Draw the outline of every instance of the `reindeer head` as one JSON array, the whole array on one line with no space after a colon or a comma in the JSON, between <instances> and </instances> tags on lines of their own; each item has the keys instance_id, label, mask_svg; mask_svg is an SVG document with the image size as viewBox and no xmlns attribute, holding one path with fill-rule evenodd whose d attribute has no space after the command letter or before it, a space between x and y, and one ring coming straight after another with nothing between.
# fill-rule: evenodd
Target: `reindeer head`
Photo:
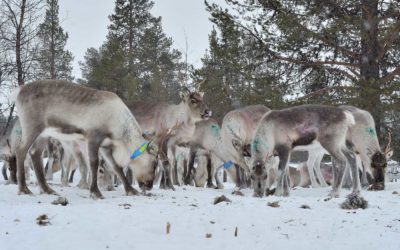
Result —
<instances>
[{"instance_id":1,"label":"reindeer head","mask_svg":"<svg viewBox=\"0 0 400 250\"><path fill-rule=\"evenodd\" d=\"M376 152L372 155L371 162L371 168L372 172L373 182L369 190L384 190L385 186L385 174L387 165L387 161L393 154L393 150L391 147L391 133L388 133L388 143L383 154L381 151Z\"/></svg>"},{"instance_id":2,"label":"reindeer head","mask_svg":"<svg viewBox=\"0 0 400 250\"><path fill-rule=\"evenodd\" d=\"M212 111L208 109L207 105L205 104L203 100L204 92L191 91L187 88L185 87L181 93L181 98L183 103L185 103L190 111L192 117L194 121L195 122L199 121L203 119L206 120L212 116Z\"/></svg>"},{"instance_id":3,"label":"reindeer head","mask_svg":"<svg viewBox=\"0 0 400 250\"><path fill-rule=\"evenodd\" d=\"M139 186L142 190L151 190L153 186L153 182L155 175L155 171L157 167L159 158L162 161L168 161L167 152L167 146L168 140L171 136L175 135L178 130L182 127L182 124L177 123L172 127L157 136L153 135L143 134L144 138L149 141L147 147L147 151L148 155L155 157L155 161L153 161L151 168L146 171L142 170L141 172L135 171L135 175L138 182Z\"/></svg>"},{"instance_id":4,"label":"reindeer head","mask_svg":"<svg viewBox=\"0 0 400 250\"><path fill-rule=\"evenodd\" d=\"M153 182L155 178L155 174L158 162L158 145L154 140L150 140L141 146L144 150L141 155L135 158L130 160L130 166L133 171L135 177L138 182L140 187L144 190L150 190L153 186Z\"/></svg>"},{"instance_id":5,"label":"reindeer head","mask_svg":"<svg viewBox=\"0 0 400 250\"><path fill-rule=\"evenodd\" d=\"M267 176L268 178L267 171L265 165L260 161L256 161L253 166L251 170L251 176L252 184L254 191L253 197L263 197L266 189L266 182Z\"/></svg>"}]
</instances>

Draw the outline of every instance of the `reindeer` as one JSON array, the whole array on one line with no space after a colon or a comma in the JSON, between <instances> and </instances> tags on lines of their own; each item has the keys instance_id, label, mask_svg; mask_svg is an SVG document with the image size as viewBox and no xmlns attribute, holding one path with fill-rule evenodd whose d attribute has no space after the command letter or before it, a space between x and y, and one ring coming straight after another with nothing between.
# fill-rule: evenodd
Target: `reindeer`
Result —
<instances>
[{"instance_id":1,"label":"reindeer","mask_svg":"<svg viewBox=\"0 0 400 250\"><path fill-rule=\"evenodd\" d=\"M152 135L158 137L177 124L180 124L180 129L175 132L173 136L169 136L168 140L165 141L167 150L172 152L169 155L175 156L175 145L179 143L184 143L189 141L193 134L195 127L195 123L203 119L208 119L212 113L203 101L204 92L192 92L186 89L181 93L181 102L176 105L163 102L153 103L146 103L140 102L128 104L128 106L136 118L142 129L145 134ZM161 188L169 188L173 189L171 178L171 166L175 166L175 158L172 157L167 160L163 161L163 165L164 173L162 179L167 178L160 183L165 183L165 185L160 185Z\"/></svg>"},{"instance_id":2,"label":"reindeer","mask_svg":"<svg viewBox=\"0 0 400 250\"><path fill-rule=\"evenodd\" d=\"M13 119L4 136L0 141L0 158L2 158L6 161L3 170L3 176L7 177L6 171L8 167L10 174L10 178L5 178L9 180L7 180L6 184L17 184L17 175L16 152L16 148L21 144L22 131L20 122L18 118ZM28 156L24 163L25 174L29 177L31 161Z\"/></svg>"},{"instance_id":3,"label":"reindeer","mask_svg":"<svg viewBox=\"0 0 400 250\"><path fill-rule=\"evenodd\" d=\"M37 81L23 86L17 91L16 104L22 128L22 140L17 150L18 186L19 194L32 194L26 184L23 163L28 151L32 159L39 186L42 192L55 195L55 191L48 186L44 177L41 153L45 146L45 137L52 137L61 141L83 139L87 141L92 179L90 187L91 197L95 199L103 198L97 184L97 171L99 163L99 149L105 158L111 165L123 183L127 195L133 195L138 193L128 182L122 171L122 166L128 166L134 169L141 181L153 180L155 168L157 163L156 152L154 145L143 138L141 128L132 114L119 97L111 92L95 90L66 81L58 80L48 80L44 81Z\"/></svg>"},{"instance_id":4,"label":"reindeer","mask_svg":"<svg viewBox=\"0 0 400 250\"><path fill-rule=\"evenodd\" d=\"M375 129L375 124L372 116L368 111L352 106L344 105L338 107L344 110L351 112L355 120L355 126L350 127L346 139L347 145L356 153L356 161L358 169L361 173L361 178L363 186L368 186L367 175L372 183L370 190L380 190L384 189L384 180L386 165L386 161L392 156L393 152L390 146L391 142L391 137L389 133L387 146L383 152L380 149L379 143ZM316 182L312 168L317 172L319 183L326 183L321 173L320 166L323 155L329 153L324 150L316 148L313 150L309 151L309 159L307 163L309 170L311 183L314 188ZM346 167L343 183L346 187L350 187L352 183L350 172L350 168ZM313 164L309 164L310 160L316 162ZM376 162L372 162L373 159Z\"/></svg>"},{"instance_id":5,"label":"reindeer","mask_svg":"<svg viewBox=\"0 0 400 250\"><path fill-rule=\"evenodd\" d=\"M228 112L223 119L221 128L216 121L203 122L205 124L199 124L190 142L190 145L200 147L210 151L223 161L225 169L230 169L235 165L236 173L238 169L243 168L246 172L250 172L247 164L245 158L250 156L249 150L252 137L258 123L264 114L270 110L266 107L261 105L251 105ZM239 174L235 173L236 184L240 187L243 184Z\"/></svg>"},{"instance_id":6,"label":"reindeer","mask_svg":"<svg viewBox=\"0 0 400 250\"><path fill-rule=\"evenodd\" d=\"M339 107L339 108L352 114L355 119L355 126L351 127L350 128L346 138L348 146L357 154L355 155L362 160L356 162L363 165L359 165L359 169L366 169L363 172L363 178L366 178L367 173L372 179L371 190L383 190L385 186L385 173L387 165L387 160L393 155L393 151L391 147L391 137L389 133L387 146L382 153L375 128L375 123L371 114L367 111L353 106L344 105ZM354 179L354 174L351 175Z\"/></svg>"},{"instance_id":7,"label":"reindeer","mask_svg":"<svg viewBox=\"0 0 400 250\"><path fill-rule=\"evenodd\" d=\"M263 197L265 190L265 180L268 176L268 171L271 167L275 156L279 156L279 161L277 178L278 184L274 195L281 196L289 196L289 190L288 178L285 174L290 153L295 147L309 145L313 147L318 144L327 151L333 158L335 163L333 169L335 179L330 193L330 197L339 197L343 174L347 163L349 161L354 178L353 185L353 194L359 194L360 190L360 182L357 174L357 169L353 152L346 147L346 138L349 128L355 124L354 117L350 112L339 108L321 105L302 105L280 110L276 110L266 113L259 123L255 132L251 147L251 175L253 180L254 196Z\"/></svg>"}]
</instances>

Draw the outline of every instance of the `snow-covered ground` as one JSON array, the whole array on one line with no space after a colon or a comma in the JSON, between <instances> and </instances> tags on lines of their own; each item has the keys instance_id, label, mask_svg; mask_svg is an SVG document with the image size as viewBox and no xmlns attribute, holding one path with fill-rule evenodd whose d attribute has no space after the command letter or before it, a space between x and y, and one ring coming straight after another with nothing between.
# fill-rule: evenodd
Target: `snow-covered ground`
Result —
<instances>
[{"instance_id":1,"label":"snow-covered ground","mask_svg":"<svg viewBox=\"0 0 400 250\"><path fill-rule=\"evenodd\" d=\"M39 190L33 183L29 185L35 196L17 195L17 185L4 185L6 181L0 181L0 250L13 250L80 249L84 250L119 249L219 249L305 249L309 250L334 249L400 249L400 195L393 192L400 192L400 182L388 184L386 191L376 192L363 191L363 195L369 202L369 208L349 211L338 207L349 191L343 189L342 198L324 201L330 188L310 189L299 188L292 190L290 198L277 197L253 198L251 190L243 190L244 196L232 196L233 187L227 184L225 190L218 190L189 187L178 187L176 192L156 189L151 191L152 196L142 196L128 197L123 195L122 187L118 187L116 191L102 192L107 199L95 201L89 198L89 192L75 187L59 187L59 177L55 177L53 187L61 196L65 196L69 202L68 206L54 205L50 203L58 197L49 195L39 195ZM36 225L36 217L46 213L50 219L51 224L46 226ZM231 203L224 202L214 205L214 198L223 194L231 199ZM279 207L270 207L266 203L279 201ZM170 234L166 233L166 224L170 222ZM301 209L301 205L308 205L311 209ZM233 234L238 227L237 237ZM211 234L208 239L205 234Z\"/></svg>"}]
</instances>

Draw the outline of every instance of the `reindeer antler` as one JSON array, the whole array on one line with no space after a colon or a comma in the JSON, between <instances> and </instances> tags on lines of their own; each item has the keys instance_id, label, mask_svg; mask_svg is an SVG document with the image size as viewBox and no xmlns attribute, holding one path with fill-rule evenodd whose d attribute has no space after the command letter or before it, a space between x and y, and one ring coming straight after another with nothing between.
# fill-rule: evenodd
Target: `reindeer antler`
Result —
<instances>
[{"instance_id":1,"label":"reindeer antler","mask_svg":"<svg viewBox=\"0 0 400 250\"><path fill-rule=\"evenodd\" d=\"M197 89L200 90L201 87L204 82L206 82L206 79L202 80L201 82L197 83L197 87L198 85Z\"/></svg>"},{"instance_id":2,"label":"reindeer antler","mask_svg":"<svg viewBox=\"0 0 400 250\"><path fill-rule=\"evenodd\" d=\"M167 143L166 143L169 137L177 130L183 126L183 123L181 123L177 122L174 126L166 130L165 133L161 134L158 141L159 149L159 153L162 158L167 159Z\"/></svg>"}]
</instances>

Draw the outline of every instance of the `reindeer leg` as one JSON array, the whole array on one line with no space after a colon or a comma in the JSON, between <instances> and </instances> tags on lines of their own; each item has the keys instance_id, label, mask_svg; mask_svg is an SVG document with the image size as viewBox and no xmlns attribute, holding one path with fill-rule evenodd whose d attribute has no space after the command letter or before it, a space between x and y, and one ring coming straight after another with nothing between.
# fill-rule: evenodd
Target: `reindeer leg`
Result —
<instances>
[{"instance_id":1,"label":"reindeer leg","mask_svg":"<svg viewBox=\"0 0 400 250\"><path fill-rule=\"evenodd\" d=\"M17 184L17 160L16 155L14 155L9 158L9 173L10 171L9 183L16 184Z\"/></svg>"},{"instance_id":2,"label":"reindeer leg","mask_svg":"<svg viewBox=\"0 0 400 250\"><path fill-rule=\"evenodd\" d=\"M29 189L26 184L25 172L24 167L24 163L28 153L29 148L33 145L35 141L42 131L42 129L37 128L39 127L32 126L32 128L36 128L31 131L28 130L24 131L25 135L23 133L23 137L21 143L17 148L17 164L18 186L18 194L32 194L32 193Z\"/></svg>"},{"instance_id":3,"label":"reindeer leg","mask_svg":"<svg viewBox=\"0 0 400 250\"><path fill-rule=\"evenodd\" d=\"M236 186L239 190L240 188L241 190L242 186L241 174L239 165L235 164L234 165L236 173Z\"/></svg>"},{"instance_id":4,"label":"reindeer leg","mask_svg":"<svg viewBox=\"0 0 400 250\"><path fill-rule=\"evenodd\" d=\"M285 180L285 173L287 166L287 165L289 158L289 150L288 148L284 146L279 146L281 147L276 147L276 149L278 153L280 161L279 160L277 179L278 180L277 187L275 191L275 195L278 196L289 196L289 189L288 185L284 184Z\"/></svg>"},{"instance_id":5,"label":"reindeer leg","mask_svg":"<svg viewBox=\"0 0 400 250\"><path fill-rule=\"evenodd\" d=\"M175 189L172 184L171 179L171 167L169 162L168 161L164 161L163 164L164 173L162 177L164 177L164 185L165 183L164 189L171 189L175 191ZM161 186L160 184L160 188L162 188ZM163 181L163 178L162 179Z\"/></svg>"},{"instance_id":6,"label":"reindeer leg","mask_svg":"<svg viewBox=\"0 0 400 250\"><path fill-rule=\"evenodd\" d=\"M335 198L339 197L342 183L345 169L346 165L346 158L343 153L339 151L340 152L332 152L330 153L332 156L334 160L333 168L334 178L333 182L332 189L329 195L331 198Z\"/></svg>"},{"instance_id":7,"label":"reindeer leg","mask_svg":"<svg viewBox=\"0 0 400 250\"><path fill-rule=\"evenodd\" d=\"M218 174L221 168L223 168L223 165L222 165L218 167L217 166L215 173L214 172L214 177L216 181L216 185L217 185L216 189L224 189L224 186L219 177Z\"/></svg>"},{"instance_id":8,"label":"reindeer leg","mask_svg":"<svg viewBox=\"0 0 400 250\"><path fill-rule=\"evenodd\" d=\"M81 178L77 186L82 189L87 189L89 188L88 179L88 168L87 163L84 156L81 151L73 149L74 150L75 158L77 161Z\"/></svg>"},{"instance_id":9,"label":"reindeer leg","mask_svg":"<svg viewBox=\"0 0 400 250\"><path fill-rule=\"evenodd\" d=\"M47 143L47 139L45 138L40 138L39 136L29 151L29 155L30 155L35 173L41 192L42 193L51 194L53 194L57 195L57 194L54 190L50 188L46 182L45 176L44 173L44 168L42 158L42 153Z\"/></svg>"},{"instance_id":10,"label":"reindeer leg","mask_svg":"<svg viewBox=\"0 0 400 250\"><path fill-rule=\"evenodd\" d=\"M190 185L192 181L193 177L192 174L194 166L194 162L196 155L196 150L195 152L194 148L190 148L189 159L188 167L186 176L185 176L184 180L184 184L186 185Z\"/></svg>"},{"instance_id":11,"label":"reindeer leg","mask_svg":"<svg viewBox=\"0 0 400 250\"><path fill-rule=\"evenodd\" d=\"M68 180L70 172L71 165L72 163L72 159L71 155L66 160L64 168L63 166L63 171L61 180L62 186L66 187L70 186L68 184Z\"/></svg>"},{"instance_id":12,"label":"reindeer leg","mask_svg":"<svg viewBox=\"0 0 400 250\"><path fill-rule=\"evenodd\" d=\"M216 187L213 183L212 179L213 173L212 174L213 168L211 161L211 158L209 154L207 154L207 187L210 188L216 188Z\"/></svg>"},{"instance_id":13,"label":"reindeer leg","mask_svg":"<svg viewBox=\"0 0 400 250\"><path fill-rule=\"evenodd\" d=\"M69 183L73 183L74 173L75 175L76 169L75 169L73 170L72 170L68 181Z\"/></svg>"},{"instance_id":14,"label":"reindeer leg","mask_svg":"<svg viewBox=\"0 0 400 250\"><path fill-rule=\"evenodd\" d=\"M133 173L131 169L129 167L126 171L126 180L127 178L128 185L132 186L133 182Z\"/></svg>"},{"instance_id":15,"label":"reindeer leg","mask_svg":"<svg viewBox=\"0 0 400 250\"><path fill-rule=\"evenodd\" d=\"M53 180L53 171L54 155L53 151L54 149L54 145L48 139L47 148L48 156L48 160L45 167L46 179L47 180Z\"/></svg>"},{"instance_id":16,"label":"reindeer leg","mask_svg":"<svg viewBox=\"0 0 400 250\"><path fill-rule=\"evenodd\" d=\"M356 157L354 153L346 149L342 151L346 157L351 169L352 177L353 179L352 184L353 189L352 193L356 195L359 195L361 190L360 180L358 172L358 170L356 162Z\"/></svg>"},{"instance_id":17,"label":"reindeer leg","mask_svg":"<svg viewBox=\"0 0 400 250\"><path fill-rule=\"evenodd\" d=\"M90 189L90 195L92 199L104 199L104 198L99 189L97 183L97 179L99 160L99 149L101 144L104 139L104 137L96 136L96 133L92 133L95 135L93 137L88 140L88 149L89 157L91 172L91 181L89 191Z\"/></svg>"},{"instance_id":18,"label":"reindeer leg","mask_svg":"<svg viewBox=\"0 0 400 250\"><path fill-rule=\"evenodd\" d=\"M314 168L317 175L318 180L320 184L322 187L326 187L328 186L325 180L321 171L321 162L324 155L325 154L321 153L317 156L315 163Z\"/></svg>"},{"instance_id":19,"label":"reindeer leg","mask_svg":"<svg viewBox=\"0 0 400 250\"><path fill-rule=\"evenodd\" d=\"M314 167L316 160L316 155L312 152L308 151L309 156L308 154L307 166L309 173L309 175L312 187L315 188L319 187L319 186L316 179L314 172Z\"/></svg>"},{"instance_id":20,"label":"reindeer leg","mask_svg":"<svg viewBox=\"0 0 400 250\"><path fill-rule=\"evenodd\" d=\"M4 164L2 168L2 173L4 180L8 181L7 171L7 167L8 163L4 162Z\"/></svg>"},{"instance_id":21,"label":"reindeer leg","mask_svg":"<svg viewBox=\"0 0 400 250\"><path fill-rule=\"evenodd\" d=\"M347 163L346 166L343 179L342 188L350 189L348 188L350 188L352 184L351 185L352 181L352 177L350 173L350 167Z\"/></svg>"},{"instance_id":22,"label":"reindeer leg","mask_svg":"<svg viewBox=\"0 0 400 250\"><path fill-rule=\"evenodd\" d=\"M121 181L123 185L127 196L129 196L138 195L139 193L137 190L132 187L128 180L123 172L123 168L122 167L117 165L117 164L112 156L112 152L111 149L106 148L102 148L101 151L104 155L104 156L107 160L107 161L113 168L115 172Z\"/></svg>"}]
</instances>

